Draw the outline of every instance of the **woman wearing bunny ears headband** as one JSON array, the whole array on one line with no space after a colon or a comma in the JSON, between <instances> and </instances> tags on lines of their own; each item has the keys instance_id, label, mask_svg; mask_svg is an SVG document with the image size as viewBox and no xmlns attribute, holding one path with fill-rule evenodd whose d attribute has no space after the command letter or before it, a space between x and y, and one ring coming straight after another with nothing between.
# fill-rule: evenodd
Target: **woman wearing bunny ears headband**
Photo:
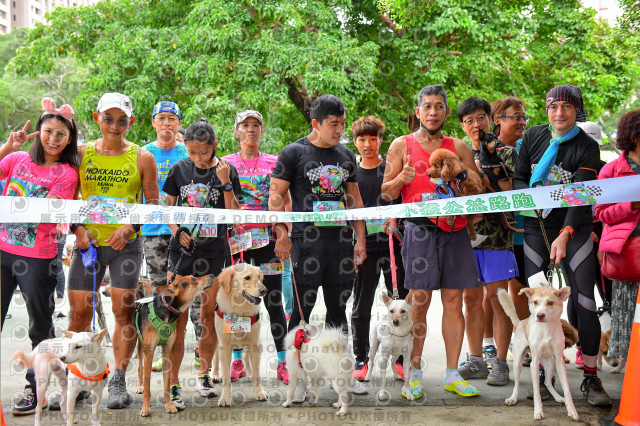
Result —
<instances>
[{"instance_id":1,"label":"woman wearing bunny ears headband","mask_svg":"<svg viewBox=\"0 0 640 426\"><path fill-rule=\"evenodd\" d=\"M35 133L28 134L30 120L19 131L11 133L9 139L0 149L0 179L8 178L2 196L73 199L78 181L77 130L73 120L74 110L69 104L57 108L53 100L44 97L42 104L44 111L37 121ZM53 294L57 283L57 260L56 223L4 223L0 234L1 308L3 326L14 291L19 284L29 315L29 335L33 349L43 340L54 337L54 328L52 318L54 310ZM34 414L37 403L34 369L29 369L26 374L27 383L23 397L13 408L13 415ZM29 152L17 151L31 138L33 142Z\"/></svg>"}]
</instances>

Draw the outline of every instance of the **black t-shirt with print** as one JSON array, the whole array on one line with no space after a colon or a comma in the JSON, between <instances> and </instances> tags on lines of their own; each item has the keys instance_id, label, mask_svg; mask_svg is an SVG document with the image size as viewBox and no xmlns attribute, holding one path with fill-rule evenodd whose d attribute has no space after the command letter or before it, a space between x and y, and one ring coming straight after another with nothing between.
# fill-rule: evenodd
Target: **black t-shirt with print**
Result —
<instances>
[{"instance_id":1,"label":"black t-shirt with print","mask_svg":"<svg viewBox=\"0 0 640 426\"><path fill-rule=\"evenodd\" d=\"M314 212L314 205L318 209L327 209L327 203L341 202L346 209L345 182L357 182L357 167L354 153L342 145L338 145L328 148L321 148L312 144L306 136L288 145L279 154L278 161L272 174L272 178L281 179L290 182L290 191L292 199L292 207L294 212ZM291 236L295 238L304 237L306 241L312 241L318 238L335 238L341 241L349 241L353 238L350 224L334 226L317 226L312 222L295 222L293 226Z\"/></svg>"},{"instance_id":2,"label":"black t-shirt with print","mask_svg":"<svg viewBox=\"0 0 640 426\"><path fill-rule=\"evenodd\" d=\"M366 169L358 165L358 183L361 196L363 201L364 207L371 207L384 206L403 203L401 196L392 201L386 201L381 195L381 188L384 176L384 172L387 161L383 159L380 165L372 169ZM383 232L370 234L367 230L366 241L366 248L367 252L389 251L388 240L388 235Z\"/></svg>"},{"instance_id":3,"label":"black t-shirt with print","mask_svg":"<svg viewBox=\"0 0 640 426\"><path fill-rule=\"evenodd\" d=\"M190 158L184 158L175 163L169 171L163 189L169 195L177 197L176 206L187 207L205 207L205 202L211 190L211 195L208 202L209 207L217 209L225 209L223 185L216 174L217 166L209 169L202 169L197 167ZM227 230L227 224L202 225L199 234L195 235L196 249L194 256L198 256L210 258L225 258L230 254L226 236ZM229 177L233 187L233 191L237 198L241 193L241 188L236 168L230 164L230 173ZM170 250L180 250L180 243L172 236L169 245ZM188 223L183 226L190 229L194 226Z\"/></svg>"},{"instance_id":4,"label":"black t-shirt with print","mask_svg":"<svg viewBox=\"0 0 640 426\"><path fill-rule=\"evenodd\" d=\"M600 154L598 144L581 129L573 139L560 144L555 163L548 176L548 184L552 185L595 180L600 166ZM525 133L514 171L513 186L516 190L529 188L531 175L544 153L550 145L552 134L547 124L530 127ZM591 232L592 226L592 205L582 205L577 207L566 207L556 208L551 211L544 221L545 228L551 228L553 232L549 237L554 239L562 226L572 226L576 232ZM537 218L525 217L525 228L527 232L541 233L539 222ZM580 193L581 198L590 199L593 195L586 193Z\"/></svg>"}]
</instances>

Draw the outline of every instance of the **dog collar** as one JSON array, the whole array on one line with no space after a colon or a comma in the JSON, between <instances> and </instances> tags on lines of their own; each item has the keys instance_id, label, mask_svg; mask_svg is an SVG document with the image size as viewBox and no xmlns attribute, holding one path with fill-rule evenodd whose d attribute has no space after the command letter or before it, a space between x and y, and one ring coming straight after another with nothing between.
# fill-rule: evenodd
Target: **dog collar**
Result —
<instances>
[{"instance_id":1,"label":"dog collar","mask_svg":"<svg viewBox=\"0 0 640 426\"><path fill-rule=\"evenodd\" d=\"M251 316L247 317L251 319L251 325L255 324L259 319L260 317L259 312L258 314ZM215 311L218 316L223 319L225 314L221 311L218 305L216 305Z\"/></svg>"},{"instance_id":2,"label":"dog collar","mask_svg":"<svg viewBox=\"0 0 640 426\"><path fill-rule=\"evenodd\" d=\"M410 330L407 334L403 335L399 335L392 333L394 332L389 331L390 334L397 337L405 337L409 335L410 334L412 334L412 330Z\"/></svg>"},{"instance_id":3,"label":"dog collar","mask_svg":"<svg viewBox=\"0 0 640 426\"><path fill-rule=\"evenodd\" d=\"M67 364L66 369L73 374L78 377L85 380L94 382L101 381L107 379L109 372L109 366L107 362L106 370L102 373L97 375L89 376L83 375L75 363L70 363L72 364Z\"/></svg>"}]
</instances>

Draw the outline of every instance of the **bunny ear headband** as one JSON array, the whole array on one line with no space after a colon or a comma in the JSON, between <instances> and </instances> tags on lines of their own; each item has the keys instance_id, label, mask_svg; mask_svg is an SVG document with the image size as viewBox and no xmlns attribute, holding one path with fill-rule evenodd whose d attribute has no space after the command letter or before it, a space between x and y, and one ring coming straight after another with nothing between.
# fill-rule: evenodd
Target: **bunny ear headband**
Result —
<instances>
[{"instance_id":1,"label":"bunny ear headband","mask_svg":"<svg viewBox=\"0 0 640 426\"><path fill-rule=\"evenodd\" d=\"M50 98L46 97L42 99L42 106L46 113L50 114L61 115L69 121L73 120L74 114L74 110L70 105L66 104L62 105L59 109L56 107L55 102Z\"/></svg>"}]
</instances>

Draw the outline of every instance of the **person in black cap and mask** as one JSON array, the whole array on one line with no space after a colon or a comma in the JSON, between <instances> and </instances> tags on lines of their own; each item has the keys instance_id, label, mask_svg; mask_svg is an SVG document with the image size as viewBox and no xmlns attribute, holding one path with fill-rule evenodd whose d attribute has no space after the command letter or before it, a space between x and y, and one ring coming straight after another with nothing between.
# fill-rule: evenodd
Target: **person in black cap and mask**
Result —
<instances>
[{"instance_id":1,"label":"person in black cap and mask","mask_svg":"<svg viewBox=\"0 0 640 426\"><path fill-rule=\"evenodd\" d=\"M577 207L544 210L539 217L532 212L525 220L525 271L527 277L548 269L549 262L559 263L572 290L569 302L577 312L579 339L581 343L584 362L584 379L580 389L591 405L600 406L610 406L611 402L598 377L596 365L601 332L594 296L594 279L596 272L592 235L592 209L589 204ZM578 118L586 120L580 89L571 85L560 85L547 92L546 105L549 124L534 126L525 133L513 180L514 189L524 189L541 185L552 185L595 180L599 166L599 145L575 124ZM541 385L541 396L548 398L547 388ZM549 237L549 248L542 233L543 228ZM542 383L544 376L543 371L540 378ZM585 192L585 197L592 197Z\"/></svg>"}]
</instances>

